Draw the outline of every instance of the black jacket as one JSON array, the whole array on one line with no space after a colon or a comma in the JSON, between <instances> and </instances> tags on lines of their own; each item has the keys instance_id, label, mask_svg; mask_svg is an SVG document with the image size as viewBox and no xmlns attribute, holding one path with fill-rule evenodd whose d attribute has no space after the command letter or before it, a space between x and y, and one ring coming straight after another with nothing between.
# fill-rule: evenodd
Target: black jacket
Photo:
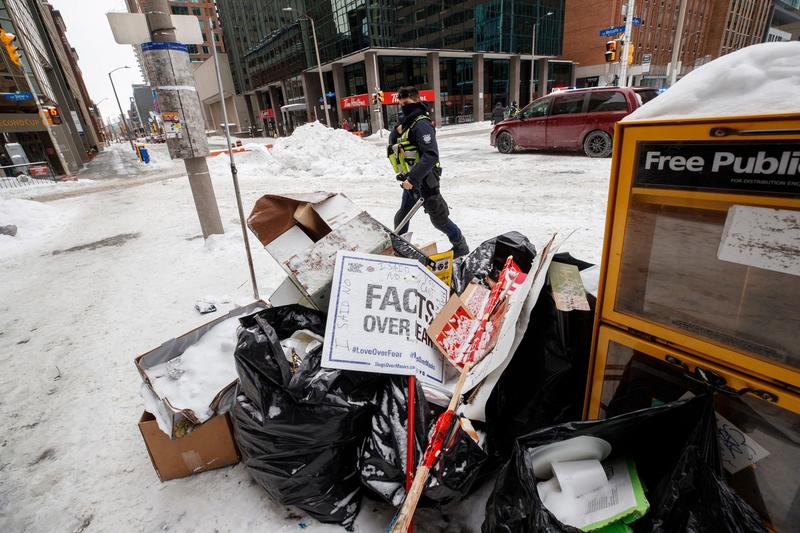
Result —
<instances>
[{"instance_id":1,"label":"black jacket","mask_svg":"<svg viewBox=\"0 0 800 533\"><path fill-rule=\"evenodd\" d=\"M415 165L411 168L407 178L414 186L422 191L424 195L438 192L440 171L435 167L439 161L439 154L435 129L431 121L426 119L414 121L419 115L428 113L428 108L424 103L420 103L418 110L406 117L400 126L404 128L411 127L408 138L409 142L418 148L419 157ZM391 130L389 138L390 145L396 144L402 134L397 132L397 126Z\"/></svg>"},{"instance_id":2,"label":"black jacket","mask_svg":"<svg viewBox=\"0 0 800 533\"><path fill-rule=\"evenodd\" d=\"M502 105L496 105L492 112L492 123L497 123L505 119L505 108L502 107Z\"/></svg>"}]
</instances>

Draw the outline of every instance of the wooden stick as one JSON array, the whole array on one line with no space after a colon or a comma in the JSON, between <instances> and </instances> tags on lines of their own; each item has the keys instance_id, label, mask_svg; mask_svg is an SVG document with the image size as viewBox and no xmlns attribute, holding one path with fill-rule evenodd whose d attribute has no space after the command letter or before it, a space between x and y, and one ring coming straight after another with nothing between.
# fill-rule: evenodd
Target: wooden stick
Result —
<instances>
[{"instance_id":1,"label":"wooden stick","mask_svg":"<svg viewBox=\"0 0 800 533\"><path fill-rule=\"evenodd\" d=\"M447 409L438 419L424 456L422 464L418 467L411 487L408 491L402 507L399 513L391 526L391 533L405 533L412 521L416 509L428 479L431 469L440 455L446 434L455 415L455 411L460 402L461 394L472 364L467 364L462 370Z\"/></svg>"}]
</instances>

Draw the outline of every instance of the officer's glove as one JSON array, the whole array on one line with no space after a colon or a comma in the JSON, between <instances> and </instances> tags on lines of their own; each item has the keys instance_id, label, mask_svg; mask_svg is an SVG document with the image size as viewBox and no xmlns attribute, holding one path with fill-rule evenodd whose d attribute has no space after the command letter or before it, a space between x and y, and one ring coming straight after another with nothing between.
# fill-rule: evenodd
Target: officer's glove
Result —
<instances>
[{"instance_id":1,"label":"officer's glove","mask_svg":"<svg viewBox=\"0 0 800 533\"><path fill-rule=\"evenodd\" d=\"M408 178L408 174L406 173L400 173L396 175L396 180L400 182L403 182L407 180Z\"/></svg>"}]
</instances>

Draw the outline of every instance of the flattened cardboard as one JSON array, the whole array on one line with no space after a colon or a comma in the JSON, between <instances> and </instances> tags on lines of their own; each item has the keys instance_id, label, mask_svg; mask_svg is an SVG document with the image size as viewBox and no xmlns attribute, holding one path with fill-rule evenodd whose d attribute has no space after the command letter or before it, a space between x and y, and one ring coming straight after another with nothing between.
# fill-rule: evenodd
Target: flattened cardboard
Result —
<instances>
[{"instance_id":1,"label":"flattened cardboard","mask_svg":"<svg viewBox=\"0 0 800 533\"><path fill-rule=\"evenodd\" d=\"M321 239L309 249L293 257L286 262L286 266L300 289L306 294L318 309L327 309L330 299L331 284L334 272L337 251L369 253L380 253L390 244L389 230L363 211L355 218L344 224Z\"/></svg>"},{"instance_id":2,"label":"flattened cardboard","mask_svg":"<svg viewBox=\"0 0 800 533\"><path fill-rule=\"evenodd\" d=\"M227 415L218 415L213 417L186 436L180 439L172 440L160 430L152 414L144 412L139 420L138 425L155 471L162 482L188 476L201 472L236 464L240 461L239 453L234 440L231 424Z\"/></svg>"},{"instance_id":3,"label":"flattened cardboard","mask_svg":"<svg viewBox=\"0 0 800 533\"><path fill-rule=\"evenodd\" d=\"M134 363L144 382L152 392L152 386L146 374L146 370L181 355L185 350L194 344L210 329L225 320L244 313L253 313L257 310L267 308L268 304L260 300L243 307L233 309L226 314L191 331L179 337L169 340L158 347L135 358ZM161 400L164 406L164 413L171 413L171 438L178 438L194 430L198 423L197 416L189 409L180 410L175 408L166 400ZM209 407L217 413L226 413L233 404L233 392L236 382L235 380L216 395Z\"/></svg>"}]
</instances>

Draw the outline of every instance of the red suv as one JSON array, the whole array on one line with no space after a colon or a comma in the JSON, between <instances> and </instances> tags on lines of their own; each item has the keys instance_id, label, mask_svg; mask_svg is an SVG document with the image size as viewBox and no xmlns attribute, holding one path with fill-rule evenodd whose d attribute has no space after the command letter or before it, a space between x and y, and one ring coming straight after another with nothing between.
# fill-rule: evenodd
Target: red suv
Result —
<instances>
[{"instance_id":1,"label":"red suv","mask_svg":"<svg viewBox=\"0 0 800 533\"><path fill-rule=\"evenodd\" d=\"M489 142L502 153L512 153L516 147L525 148L583 150L589 157L606 157L611 154L614 124L639 107L657 96L657 90L652 88L601 87L561 91L535 100L515 115L494 125Z\"/></svg>"}]
</instances>

